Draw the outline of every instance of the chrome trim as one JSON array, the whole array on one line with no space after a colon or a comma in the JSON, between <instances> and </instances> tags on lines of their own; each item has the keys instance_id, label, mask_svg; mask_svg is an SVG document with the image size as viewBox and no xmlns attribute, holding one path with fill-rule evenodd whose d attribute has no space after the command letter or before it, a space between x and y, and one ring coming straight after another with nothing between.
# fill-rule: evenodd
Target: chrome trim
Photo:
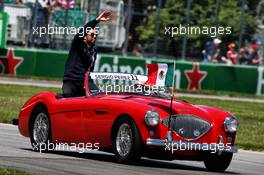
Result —
<instances>
[{"instance_id":1,"label":"chrome trim","mask_svg":"<svg viewBox=\"0 0 264 175\"><path fill-rule=\"evenodd\" d=\"M223 138L220 134L218 137L218 142L219 144L223 144ZM221 155L223 151L224 150L219 150L218 153L218 155Z\"/></svg>"},{"instance_id":2,"label":"chrome trim","mask_svg":"<svg viewBox=\"0 0 264 175\"><path fill-rule=\"evenodd\" d=\"M172 131L167 131L167 141L171 142L172 140Z\"/></svg>"},{"instance_id":3,"label":"chrome trim","mask_svg":"<svg viewBox=\"0 0 264 175\"><path fill-rule=\"evenodd\" d=\"M148 138L146 141L146 145L149 146L153 146L166 147L165 149L165 151L168 146L169 145L173 145L173 148L178 148L183 144L189 145L188 146L189 149L190 147L190 150L199 151L213 151L217 150L212 148L215 148L216 144L199 143L193 142L178 141L174 141L168 142L167 140L155 139ZM226 146L222 149L217 151L229 152L233 153L237 153L238 151L238 150L237 146ZM210 149L208 150L201 149L197 149L197 145L199 148L208 147L208 145Z\"/></svg>"}]
</instances>

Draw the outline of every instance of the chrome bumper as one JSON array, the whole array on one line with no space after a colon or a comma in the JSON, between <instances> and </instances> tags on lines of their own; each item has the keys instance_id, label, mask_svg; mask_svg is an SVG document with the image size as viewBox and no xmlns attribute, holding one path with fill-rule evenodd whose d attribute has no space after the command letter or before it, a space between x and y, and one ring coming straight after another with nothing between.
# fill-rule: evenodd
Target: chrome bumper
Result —
<instances>
[{"instance_id":1,"label":"chrome bumper","mask_svg":"<svg viewBox=\"0 0 264 175\"><path fill-rule=\"evenodd\" d=\"M174 141L168 142L167 140L153 139L149 138L148 140L147 138L146 145L148 146L152 146L165 147L165 150L172 151L208 151L221 153L222 152L226 152L237 153L238 151L238 150L237 146L227 146L220 143L216 144L199 143L193 142Z\"/></svg>"}]
</instances>

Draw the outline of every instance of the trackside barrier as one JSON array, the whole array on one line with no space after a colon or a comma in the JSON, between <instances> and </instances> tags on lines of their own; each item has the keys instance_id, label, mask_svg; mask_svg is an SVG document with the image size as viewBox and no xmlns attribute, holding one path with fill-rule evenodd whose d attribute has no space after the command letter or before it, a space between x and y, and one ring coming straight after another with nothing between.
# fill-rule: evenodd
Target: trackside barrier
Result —
<instances>
[{"instance_id":1,"label":"trackside barrier","mask_svg":"<svg viewBox=\"0 0 264 175\"><path fill-rule=\"evenodd\" d=\"M260 95L264 95L264 67L244 66L232 66L216 64L202 64L190 62L176 61L176 68L175 72L176 78L176 87L182 89L202 90L201 89L207 90L228 91L235 92L248 93ZM43 50L27 49L0 49L0 72L7 74L29 76L54 77L63 78L64 68L68 52L63 52ZM146 59L135 57L128 57L112 55L98 55L95 70L99 72L112 72L129 73L141 75L146 75L146 63L172 63L172 61L168 60L152 58L146 58Z\"/></svg>"}]
</instances>

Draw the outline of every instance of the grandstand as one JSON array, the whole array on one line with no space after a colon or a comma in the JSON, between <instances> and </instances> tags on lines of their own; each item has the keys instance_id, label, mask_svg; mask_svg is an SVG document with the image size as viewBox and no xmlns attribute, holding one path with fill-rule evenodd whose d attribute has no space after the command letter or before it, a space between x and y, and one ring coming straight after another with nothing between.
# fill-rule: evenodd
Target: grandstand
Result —
<instances>
[{"instance_id":1,"label":"grandstand","mask_svg":"<svg viewBox=\"0 0 264 175\"><path fill-rule=\"evenodd\" d=\"M49 26L66 27L73 27L77 28L82 26L89 20L94 19L97 14L102 11L107 9L112 11L114 16L115 20L109 24L102 24L100 27L100 34L98 38L98 42L97 46L104 48L117 49L122 47L125 38L124 17L122 14L124 10L123 1L121 0L109 0L100 2L91 0L77 0L73 7L65 8L57 4L51 12L49 16ZM4 10L8 15L7 36L6 40L8 44L12 46L32 47L38 47L35 43L34 37L32 30L37 24L36 19L37 18L35 14L38 12L38 6L31 2L38 2L38 0L32 0L23 4L16 4L14 0L4 0ZM48 36L48 48L52 49L61 50L67 50L74 35L65 35L57 34Z\"/></svg>"}]
</instances>

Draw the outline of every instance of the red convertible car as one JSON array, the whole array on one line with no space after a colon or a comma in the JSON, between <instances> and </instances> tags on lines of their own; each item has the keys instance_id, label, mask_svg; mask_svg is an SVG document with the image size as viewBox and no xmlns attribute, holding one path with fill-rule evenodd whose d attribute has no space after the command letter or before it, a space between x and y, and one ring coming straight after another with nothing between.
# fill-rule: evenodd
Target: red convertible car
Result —
<instances>
[{"instance_id":1,"label":"red convertible car","mask_svg":"<svg viewBox=\"0 0 264 175\"><path fill-rule=\"evenodd\" d=\"M75 97L68 97L51 92L42 92L30 98L23 106L20 112L18 123L20 132L24 137L29 137L34 150L44 149L48 149L47 143L97 143L100 150L113 152L118 162L125 163L130 163L136 161L142 156L155 159L170 160L178 159L183 160L193 160L204 161L205 167L210 171L225 171L228 167L232 159L233 153L237 153L237 148L235 145L235 139L238 126L238 120L230 113L217 108L201 105L194 105L185 101L173 100L172 105L170 99L165 91L154 92L154 90L144 89L140 92L137 88L137 92L104 92L113 87L103 88L91 89L87 88L87 96ZM115 76L100 76L107 79L116 78ZM120 78L131 77L136 77L136 75L124 75ZM119 91L121 81L116 79L111 82L119 81ZM104 79L99 81L104 84Z\"/></svg>"}]
</instances>

